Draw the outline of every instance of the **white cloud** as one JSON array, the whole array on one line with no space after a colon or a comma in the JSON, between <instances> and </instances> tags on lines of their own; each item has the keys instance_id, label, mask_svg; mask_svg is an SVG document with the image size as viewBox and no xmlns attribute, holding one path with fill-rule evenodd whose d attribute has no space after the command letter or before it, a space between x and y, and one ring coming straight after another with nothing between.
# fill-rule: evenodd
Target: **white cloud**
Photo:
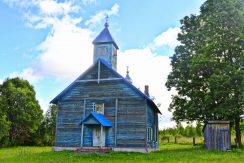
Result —
<instances>
[{"instance_id":1,"label":"white cloud","mask_svg":"<svg viewBox=\"0 0 244 163\"><path fill-rule=\"evenodd\" d=\"M157 36L153 41L153 45L152 47L156 48L162 46L166 46L164 45L171 47L169 48L173 48L178 45L179 45L179 41L177 39L178 33L180 33L180 28L178 27L174 27L176 28L172 28L166 29L168 30L164 32Z\"/></svg>"},{"instance_id":2,"label":"white cloud","mask_svg":"<svg viewBox=\"0 0 244 163\"><path fill-rule=\"evenodd\" d=\"M49 107L49 101L47 101L42 98L37 96L37 99L41 108L42 109L44 114L45 114Z\"/></svg>"},{"instance_id":3,"label":"white cloud","mask_svg":"<svg viewBox=\"0 0 244 163\"><path fill-rule=\"evenodd\" d=\"M61 2L53 0L22 1L21 6L19 5L17 0L13 2L6 2L20 7L25 4L34 8L38 9L34 12L29 8L24 10L24 15L27 25L34 28L39 29L50 27L50 31L47 37L43 41L36 49L40 52L38 57L34 63L27 68L30 71L16 72L12 73L12 75L24 77L32 80L36 80L36 73L38 76L52 76L59 79L68 78L73 78L79 74L89 66L92 62L92 39L90 36L92 32L88 29L79 27L79 23L82 21L82 17L76 17L72 14L79 12L80 8L74 1L67 1Z\"/></svg>"},{"instance_id":4,"label":"white cloud","mask_svg":"<svg viewBox=\"0 0 244 163\"><path fill-rule=\"evenodd\" d=\"M93 48L92 44L91 31L87 29L83 29L75 25L80 22L68 17L67 17L59 21L53 26L52 31L48 36L38 47L41 52L38 61L36 65L39 67L40 71L43 75L48 75L53 76L57 78L74 78L84 70L90 65L92 64L92 56Z\"/></svg>"},{"instance_id":5,"label":"white cloud","mask_svg":"<svg viewBox=\"0 0 244 163\"><path fill-rule=\"evenodd\" d=\"M149 85L149 91L150 95L155 97L155 103L161 103L160 109L162 113L159 117L159 128L161 129L175 126L177 124L173 121L171 121L172 113L167 110L170 104L172 95L176 94L176 91L172 90L173 91L168 91L165 85L166 81L167 81L167 77L171 70L169 55L165 56L159 55L155 53L156 48L163 46L168 46L169 49L173 50L179 43L177 40L177 36L180 31L181 30L177 27L173 28L170 28L156 37L151 44L142 49L133 49L125 50L124 52L120 52L118 56L118 71L125 76L126 70L126 66L129 66L130 72L130 76L132 79L134 85L144 91L144 85Z\"/></svg>"},{"instance_id":6,"label":"white cloud","mask_svg":"<svg viewBox=\"0 0 244 163\"><path fill-rule=\"evenodd\" d=\"M45 28L50 27L50 31L48 35L42 43L36 48L40 53L35 62L21 72L16 72L12 73L12 76L19 76L29 80L32 82L36 82L44 77L49 76L54 77L62 82L65 79L71 80L75 78L84 71L92 64L93 50L92 42L93 38L91 36L95 33L90 29L82 28L78 25L82 22L82 17L75 17L70 13L76 13L79 11L79 7L70 1L59 2L51 0L39 1L25 1L25 0L20 3L25 2L38 8L38 13L34 14L29 12L25 15L27 22L31 27L38 28ZM167 109L171 100L171 95L175 92L168 92L164 85L166 81L167 76L171 69L170 65L170 61L169 57L157 55L154 51L157 47L166 46L173 48L178 44L177 37L177 33L181 30L178 27L174 28L170 28L155 38L150 45L142 49L129 49L118 53L118 71L125 77L126 70L126 66L130 66L130 76L132 77L134 85L144 91L144 85L149 85L150 95L156 98L156 103L161 103L160 109L163 115L160 118L160 129L174 125L174 122L169 121L172 115ZM100 22L108 15L117 15L120 8L118 4L114 4L109 10L104 10L99 12L84 23L88 26L96 24ZM49 99L43 99L39 97L39 101L44 111L46 111L48 107L48 103ZM83 0L84 3L92 2L94 0Z\"/></svg>"},{"instance_id":7,"label":"white cloud","mask_svg":"<svg viewBox=\"0 0 244 163\"><path fill-rule=\"evenodd\" d=\"M2 79L0 79L0 84L2 84L4 80Z\"/></svg>"},{"instance_id":8,"label":"white cloud","mask_svg":"<svg viewBox=\"0 0 244 163\"><path fill-rule=\"evenodd\" d=\"M19 77L29 81L31 83L35 83L42 79L42 76L34 71L35 70L31 68L27 68L25 69L21 72L14 72L9 75L10 78Z\"/></svg>"},{"instance_id":9,"label":"white cloud","mask_svg":"<svg viewBox=\"0 0 244 163\"><path fill-rule=\"evenodd\" d=\"M117 15L119 11L119 6L116 2L116 4L114 4L110 10L104 10L99 12L95 15L90 18L90 19L85 22L85 25L94 25L100 22L108 15L108 16Z\"/></svg>"},{"instance_id":10,"label":"white cloud","mask_svg":"<svg viewBox=\"0 0 244 163\"><path fill-rule=\"evenodd\" d=\"M155 104L160 103L161 105L160 109L162 113L162 116L160 116L160 122L160 129L165 127L172 126L175 122L170 122L170 118L173 115L167 110L171 100L171 95L175 92L169 92L164 85L166 81L168 75L171 70L170 61L169 57L157 55L152 52L148 47L144 49L133 49L127 50L118 54L118 72L125 76L126 72L126 66L129 66L130 77L132 78L133 84L143 92L145 85L149 85L149 91L150 95L155 97ZM163 123L167 121L167 124Z\"/></svg>"},{"instance_id":11,"label":"white cloud","mask_svg":"<svg viewBox=\"0 0 244 163\"><path fill-rule=\"evenodd\" d=\"M24 17L26 21L26 25L30 27L39 29L44 28L51 27L57 23L60 20L67 16L71 16L72 14L77 13L81 10L80 6L75 4L75 2L71 1L57 2L59 1L51 0L46 0L26 1L21 1L21 3L18 3L18 0L16 0L15 3L10 3L6 3L10 5L13 4L17 6L23 10ZM82 18L78 16L78 19L82 20ZM35 9L35 12L31 10L31 9ZM28 7L21 7L25 5ZM73 19L77 19L75 18L72 16Z\"/></svg>"},{"instance_id":12,"label":"white cloud","mask_svg":"<svg viewBox=\"0 0 244 163\"><path fill-rule=\"evenodd\" d=\"M41 14L48 15L64 15L74 12L78 12L80 8L79 7L79 6L74 5L70 2L59 2L52 0L42 0L41 2L40 0L38 4L40 9Z\"/></svg>"}]
</instances>

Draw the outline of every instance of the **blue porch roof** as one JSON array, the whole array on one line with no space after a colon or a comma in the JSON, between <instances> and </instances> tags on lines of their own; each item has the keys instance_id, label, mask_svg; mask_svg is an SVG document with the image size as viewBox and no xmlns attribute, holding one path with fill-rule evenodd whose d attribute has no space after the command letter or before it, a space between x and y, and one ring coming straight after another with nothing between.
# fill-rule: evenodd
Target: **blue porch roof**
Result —
<instances>
[{"instance_id":1,"label":"blue porch roof","mask_svg":"<svg viewBox=\"0 0 244 163\"><path fill-rule=\"evenodd\" d=\"M94 112L90 112L89 114L82 119L79 123L79 124L83 124L82 123L87 121L88 120L93 117L94 118L103 126L106 127L112 127L112 123L108 120L106 118L103 114L101 114Z\"/></svg>"}]
</instances>

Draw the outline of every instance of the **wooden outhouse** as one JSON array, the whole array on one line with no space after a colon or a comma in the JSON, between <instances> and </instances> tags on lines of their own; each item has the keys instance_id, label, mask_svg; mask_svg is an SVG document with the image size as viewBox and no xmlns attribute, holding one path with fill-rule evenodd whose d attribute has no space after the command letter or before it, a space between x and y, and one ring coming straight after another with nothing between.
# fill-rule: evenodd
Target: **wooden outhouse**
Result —
<instances>
[{"instance_id":1,"label":"wooden outhouse","mask_svg":"<svg viewBox=\"0 0 244 163\"><path fill-rule=\"evenodd\" d=\"M208 121L204 129L204 143L205 149L212 150L210 149L226 150L230 150L231 148L231 140L230 125L230 121Z\"/></svg>"},{"instance_id":2,"label":"wooden outhouse","mask_svg":"<svg viewBox=\"0 0 244 163\"><path fill-rule=\"evenodd\" d=\"M116 71L117 67L117 53L118 47L111 35L108 29L108 23L106 23L105 27L93 42L94 46L94 61L93 65L51 101L52 104L57 104L58 108L57 115L57 121L55 145L54 150L72 150L86 148L108 147L115 151L130 151L147 152L158 148L158 113L161 114L158 108L148 95L145 94L138 89L133 85L127 71L126 79Z\"/></svg>"}]
</instances>

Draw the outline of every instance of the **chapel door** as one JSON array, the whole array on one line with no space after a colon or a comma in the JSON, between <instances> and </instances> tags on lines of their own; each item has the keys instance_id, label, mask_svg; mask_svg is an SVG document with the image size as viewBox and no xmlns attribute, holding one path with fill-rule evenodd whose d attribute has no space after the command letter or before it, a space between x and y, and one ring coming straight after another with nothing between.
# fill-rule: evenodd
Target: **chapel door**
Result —
<instances>
[{"instance_id":1,"label":"chapel door","mask_svg":"<svg viewBox=\"0 0 244 163\"><path fill-rule=\"evenodd\" d=\"M104 127L102 127L102 132L101 130L101 126L95 126L93 129L93 146L105 146L105 134Z\"/></svg>"}]
</instances>

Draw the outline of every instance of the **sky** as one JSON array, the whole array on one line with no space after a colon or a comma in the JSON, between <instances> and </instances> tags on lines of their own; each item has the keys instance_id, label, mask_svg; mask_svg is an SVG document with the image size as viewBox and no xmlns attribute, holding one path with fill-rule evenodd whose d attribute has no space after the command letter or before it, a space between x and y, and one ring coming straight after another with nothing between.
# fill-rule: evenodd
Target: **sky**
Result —
<instances>
[{"instance_id":1,"label":"sky","mask_svg":"<svg viewBox=\"0 0 244 163\"><path fill-rule=\"evenodd\" d=\"M159 129L175 126L175 122L171 121L172 115L168 110L172 95L176 93L175 91L168 91L165 85L167 77L171 70L170 62L170 58L174 53L174 49L179 43L177 40L177 35L180 31L180 19L191 14L199 14L199 9L204 0L118 0L25 0L0 0L0 84L8 77L10 78L18 76L29 81L35 87L36 95L44 114L48 108L49 102L89 67L92 65L93 49L92 41L101 31L104 27L106 14L109 16L109 30L119 47L118 58L118 66L117 70L121 75L125 76L126 72L126 67L129 66L130 75L135 86L143 91L145 85L149 85L149 92L151 96L155 97L155 104L161 103L160 109L162 113L159 118Z\"/></svg>"}]
</instances>

